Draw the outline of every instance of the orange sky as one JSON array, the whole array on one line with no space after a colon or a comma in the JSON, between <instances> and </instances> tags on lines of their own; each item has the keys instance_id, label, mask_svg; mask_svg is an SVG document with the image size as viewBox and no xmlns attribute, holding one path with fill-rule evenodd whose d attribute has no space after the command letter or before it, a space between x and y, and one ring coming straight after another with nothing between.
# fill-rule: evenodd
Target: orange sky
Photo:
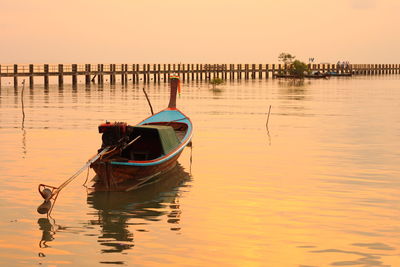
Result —
<instances>
[{"instance_id":1,"label":"orange sky","mask_svg":"<svg viewBox=\"0 0 400 267\"><path fill-rule=\"evenodd\" d=\"M263 63L276 62L280 52L290 52L306 62L309 57L314 57L316 62L335 62L345 60L354 63L400 63L400 36L398 26L400 22L400 0L308 0L304 1L292 0L203 0L199 1L189 0L58 0L0 0L0 63L149 63L253 63Z\"/></svg>"}]
</instances>

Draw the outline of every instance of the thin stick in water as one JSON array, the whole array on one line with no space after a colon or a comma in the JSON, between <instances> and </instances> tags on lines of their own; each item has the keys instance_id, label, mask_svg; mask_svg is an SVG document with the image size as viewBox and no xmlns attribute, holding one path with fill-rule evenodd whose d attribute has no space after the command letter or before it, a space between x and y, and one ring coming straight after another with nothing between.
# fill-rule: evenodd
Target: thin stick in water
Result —
<instances>
[{"instance_id":1,"label":"thin stick in water","mask_svg":"<svg viewBox=\"0 0 400 267\"><path fill-rule=\"evenodd\" d=\"M21 93L21 100L22 110L23 120L22 124L24 124L25 115L24 108L24 103L23 99L24 95L25 82L25 78L22 82L23 85Z\"/></svg>"},{"instance_id":2,"label":"thin stick in water","mask_svg":"<svg viewBox=\"0 0 400 267\"><path fill-rule=\"evenodd\" d=\"M147 94L145 90L145 88L143 88L143 91L145 95L147 101L150 107L151 113L153 116L154 114L153 109L151 103Z\"/></svg>"},{"instance_id":3,"label":"thin stick in water","mask_svg":"<svg viewBox=\"0 0 400 267\"><path fill-rule=\"evenodd\" d=\"M267 118L266 126L268 129L269 118L270 116L271 106L270 104Z\"/></svg>"}]
</instances>

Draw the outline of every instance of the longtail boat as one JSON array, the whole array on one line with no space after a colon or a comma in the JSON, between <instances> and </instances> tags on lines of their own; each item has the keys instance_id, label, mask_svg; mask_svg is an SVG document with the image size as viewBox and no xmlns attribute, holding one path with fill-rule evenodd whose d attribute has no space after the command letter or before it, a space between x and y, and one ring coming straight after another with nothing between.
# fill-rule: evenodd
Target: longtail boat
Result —
<instances>
[{"instance_id":1,"label":"longtail boat","mask_svg":"<svg viewBox=\"0 0 400 267\"><path fill-rule=\"evenodd\" d=\"M332 71L330 72L325 73L329 75L329 76L338 77L351 77L352 75L352 73L341 73Z\"/></svg>"},{"instance_id":2,"label":"longtail boat","mask_svg":"<svg viewBox=\"0 0 400 267\"><path fill-rule=\"evenodd\" d=\"M160 175L172 169L177 164L177 160L185 147L191 144L193 129L190 119L178 109L176 107L176 103L177 91L180 90L180 81L178 76L171 76L170 79L171 90L169 104L167 108L147 118L135 125L131 126L123 122L117 122L113 123L107 122L99 125L99 133L102 133L102 146L98 151L103 151L107 148L107 152L100 157L89 166L96 172L94 188L95 191L128 191L137 189L150 182Z\"/></svg>"}]
</instances>

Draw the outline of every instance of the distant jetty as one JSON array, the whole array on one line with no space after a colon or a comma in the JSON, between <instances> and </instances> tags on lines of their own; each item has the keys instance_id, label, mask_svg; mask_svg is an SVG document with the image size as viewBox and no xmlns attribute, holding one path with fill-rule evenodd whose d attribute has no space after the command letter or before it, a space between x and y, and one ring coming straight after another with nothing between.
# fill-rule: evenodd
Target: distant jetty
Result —
<instances>
[{"instance_id":1,"label":"distant jetty","mask_svg":"<svg viewBox=\"0 0 400 267\"><path fill-rule=\"evenodd\" d=\"M53 65L45 64L38 65L32 64L28 64L22 65L15 64L11 65L0 65L0 88L2 78L9 77L13 78L14 87L18 88L18 78L28 77L30 89L34 87L35 77L42 77L44 86L48 88L49 82L49 77L53 76L58 78L58 84L62 86L66 77L70 78L70 82L75 87L78 83L78 76L85 76L84 83L89 84L95 82L99 84L103 84L105 75L107 83L114 84L118 81L122 84L145 82L144 83L155 82L168 82L170 74L177 74L181 77L183 81L195 81L210 80L218 77L225 80L257 79L263 79L274 78L275 74L285 72L287 66L284 64L57 64ZM400 64L308 64L311 71L346 73L350 73L354 75L367 75L400 74Z\"/></svg>"}]
</instances>

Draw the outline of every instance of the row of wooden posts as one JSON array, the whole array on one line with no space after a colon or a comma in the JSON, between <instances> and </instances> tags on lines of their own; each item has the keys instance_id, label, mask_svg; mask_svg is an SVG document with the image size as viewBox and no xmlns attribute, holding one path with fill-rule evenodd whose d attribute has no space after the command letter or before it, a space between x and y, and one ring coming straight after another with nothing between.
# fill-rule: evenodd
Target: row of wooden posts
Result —
<instances>
[{"instance_id":1,"label":"row of wooden posts","mask_svg":"<svg viewBox=\"0 0 400 267\"><path fill-rule=\"evenodd\" d=\"M180 75L183 81L190 80L194 80L198 81L219 78L226 80L241 79L267 79L286 69L288 65L282 64L82 64L84 65L73 64L63 65L65 64L51 65L48 64L38 65L31 64L27 65L15 65L0 65L0 87L2 77L12 77L14 82L14 87L18 87L18 79L21 77L29 77L29 84L32 89L34 85L34 77L43 77L43 82L46 87L49 85L49 77L52 76L58 77L58 85L64 85L64 76L71 76L72 85L77 85L78 81L78 76L84 76L86 85L95 82L103 84L105 80L111 84L116 84L118 75L122 84L143 82L147 83L151 81L156 82L168 82L170 74L176 74ZM351 73L355 75L365 75L396 74L400 73L400 64L309 64L309 68L314 71L318 71L322 72L333 71L341 73Z\"/></svg>"}]
</instances>

